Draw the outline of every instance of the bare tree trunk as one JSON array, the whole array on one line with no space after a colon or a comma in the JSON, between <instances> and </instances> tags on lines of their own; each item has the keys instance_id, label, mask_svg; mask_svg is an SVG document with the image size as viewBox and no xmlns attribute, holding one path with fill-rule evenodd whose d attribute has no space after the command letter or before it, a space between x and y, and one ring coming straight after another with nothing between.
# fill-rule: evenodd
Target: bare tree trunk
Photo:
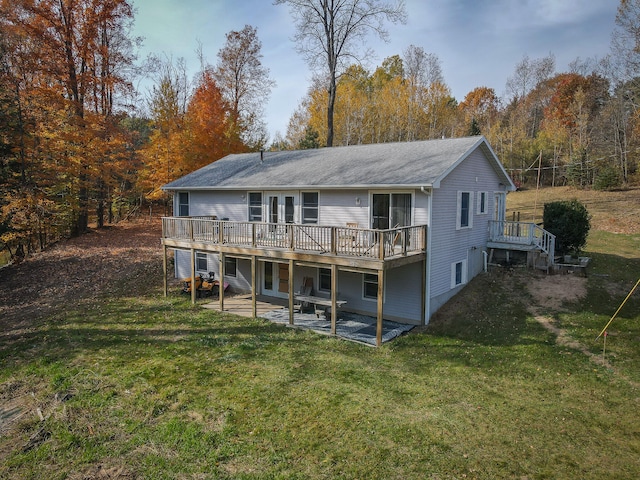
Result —
<instances>
[{"instance_id":1,"label":"bare tree trunk","mask_svg":"<svg viewBox=\"0 0 640 480\"><path fill-rule=\"evenodd\" d=\"M327 111L327 147L333 147L334 125L334 111L336 95L336 85L335 76L330 79L328 106Z\"/></svg>"}]
</instances>

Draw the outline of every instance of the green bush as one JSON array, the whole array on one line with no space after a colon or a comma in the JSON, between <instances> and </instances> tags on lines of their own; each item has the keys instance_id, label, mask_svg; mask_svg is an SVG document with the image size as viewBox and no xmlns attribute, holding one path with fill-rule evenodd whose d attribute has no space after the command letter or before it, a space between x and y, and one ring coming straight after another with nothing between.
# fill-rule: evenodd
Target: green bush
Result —
<instances>
[{"instance_id":1,"label":"green bush","mask_svg":"<svg viewBox=\"0 0 640 480\"><path fill-rule=\"evenodd\" d=\"M622 183L622 179L621 176L616 168L608 166L600 170L597 174L594 180L594 189L599 190L609 190L620 187Z\"/></svg>"},{"instance_id":2,"label":"green bush","mask_svg":"<svg viewBox=\"0 0 640 480\"><path fill-rule=\"evenodd\" d=\"M548 203L544 205L543 219L545 229L556 236L555 248L557 253L562 255L567 254L578 254L586 244L588 234L590 227L590 216L585 206L575 198L574 200L559 201Z\"/></svg>"}]
</instances>

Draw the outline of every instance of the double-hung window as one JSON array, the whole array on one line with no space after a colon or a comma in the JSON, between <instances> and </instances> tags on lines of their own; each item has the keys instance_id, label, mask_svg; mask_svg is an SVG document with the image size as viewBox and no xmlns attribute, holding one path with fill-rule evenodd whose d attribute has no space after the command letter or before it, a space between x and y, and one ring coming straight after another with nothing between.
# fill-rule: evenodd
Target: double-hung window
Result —
<instances>
[{"instance_id":1,"label":"double-hung window","mask_svg":"<svg viewBox=\"0 0 640 480\"><path fill-rule=\"evenodd\" d=\"M331 269L323 268L319 268L319 290L324 291L331 291Z\"/></svg>"},{"instance_id":2,"label":"double-hung window","mask_svg":"<svg viewBox=\"0 0 640 480\"><path fill-rule=\"evenodd\" d=\"M250 192L248 202L248 218L250 222L262 222L263 217L262 212L262 192Z\"/></svg>"},{"instance_id":3,"label":"double-hung window","mask_svg":"<svg viewBox=\"0 0 640 480\"><path fill-rule=\"evenodd\" d=\"M473 213L472 208L473 196L472 192L462 191L458 191L457 198L456 229L472 228L473 224Z\"/></svg>"},{"instance_id":4,"label":"double-hung window","mask_svg":"<svg viewBox=\"0 0 640 480\"><path fill-rule=\"evenodd\" d=\"M483 214L487 214L488 212L488 205L487 207L488 199L488 192L478 192L477 197L477 214L481 215Z\"/></svg>"},{"instance_id":5,"label":"double-hung window","mask_svg":"<svg viewBox=\"0 0 640 480\"><path fill-rule=\"evenodd\" d=\"M208 258L206 254L201 252L195 252L196 271L201 272L207 272L209 271L208 266Z\"/></svg>"},{"instance_id":6,"label":"double-hung window","mask_svg":"<svg viewBox=\"0 0 640 480\"><path fill-rule=\"evenodd\" d=\"M178 192L178 216L189 216L189 192Z\"/></svg>"},{"instance_id":7,"label":"double-hung window","mask_svg":"<svg viewBox=\"0 0 640 480\"><path fill-rule=\"evenodd\" d=\"M377 299L378 291L378 275L374 274L363 274L363 298L368 299Z\"/></svg>"},{"instance_id":8,"label":"double-hung window","mask_svg":"<svg viewBox=\"0 0 640 480\"><path fill-rule=\"evenodd\" d=\"M319 192L302 192L302 224L318 224L319 199Z\"/></svg>"},{"instance_id":9,"label":"double-hung window","mask_svg":"<svg viewBox=\"0 0 640 480\"><path fill-rule=\"evenodd\" d=\"M233 257L225 257L225 261L224 270L225 276L232 277L236 277L237 275L237 258Z\"/></svg>"}]
</instances>

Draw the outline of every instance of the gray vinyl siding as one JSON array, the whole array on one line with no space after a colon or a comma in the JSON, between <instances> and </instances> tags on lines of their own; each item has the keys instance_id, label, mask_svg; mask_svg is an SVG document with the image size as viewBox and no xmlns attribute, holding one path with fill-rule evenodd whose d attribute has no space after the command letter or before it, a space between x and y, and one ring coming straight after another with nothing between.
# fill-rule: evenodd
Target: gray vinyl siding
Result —
<instances>
[{"instance_id":1,"label":"gray vinyl siding","mask_svg":"<svg viewBox=\"0 0 640 480\"><path fill-rule=\"evenodd\" d=\"M229 283L231 291L236 292L251 292L251 264L249 260L245 259L237 259L237 268L235 277L225 276L225 282ZM176 278L190 278L191 274L190 263L190 251L184 250L175 250L175 274ZM196 271L196 275L201 274L204 276L211 272L215 272L215 278L219 278L220 266L219 255L214 253L206 253L208 266L207 271Z\"/></svg>"},{"instance_id":2,"label":"gray vinyl siding","mask_svg":"<svg viewBox=\"0 0 640 480\"><path fill-rule=\"evenodd\" d=\"M189 194L189 212L190 216L216 216L220 219L225 218L236 221L245 221L248 215L247 198L246 192L242 191L191 191ZM174 211L177 211L177 205L174 201Z\"/></svg>"},{"instance_id":3,"label":"gray vinyl siding","mask_svg":"<svg viewBox=\"0 0 640 480\"><path fill-rule=\"evenodd\" d=\"M320 202L319 223L322 225L345 226L347 222L356 222L360 228L369 228L368 191L364 190L328 190L320 192Z\"/></svg>"},{"instance_id":4,"label":"gray vinyl siding","mask_svg":"<svg viewBox=\"0 0 640 480\"><path fill-rule=\"evenodd\" d=\"M421 284L422 264L415 264L386 272L386 280L384 302L384 318L394 320L401 320L413 324L419 324L421 320L421 305L422 301ZM363 274L354 272L338 271L338 299L347 301L344 310L373 316L377 316L377 300L363 298ZM330 293L319 291L318 276L318 269L296 267L294 291L298 291L304 276L311 276L314 280L314 293L318 296L330 297Z\"/></svg>"},{"instance_id":5,"label":"gray vinyl siding","mask_svg":"<svg viewBox=\"0 0 640 480\"><path fill-rule=\"evenodd\" d=\"M451 263L463 261L467 263L467 282L481 271L483 266L482 253L486 247L488 235L488 221L492 219L493 205L493 190L500 190L499 178L478 148L441 182L440 188L434 190L432 201L433 210L432 215L430 255L431 265L431 314L435 311L465 285L451 288ZM456 214L458 206L458 195L460 191L474 192L470 208L472 219L472 228L456 229ZM487 192L487 214L477 214L477 194Z\"/></svg>"},{"instance_id":6,"label":"gray vinyl siding","mask_svg":"<svg viewBox=\"0 0 640 480\"><path fill-rule=\"evenodd\" d=\"M320 225L344 226L349 222L357 223L360 228L370 228L371 220L371 215L369 203L372 193L378 193L374 190L319 190L319 206L318 221ZM248 192L242 191L191 191L189 195L190 216L216 216L220 219L227 218L232 221L248 221ZM384 193L401 192L407 192L412 194L413 201L412 224L428 224L429 196L418 190L412 191L388 189ZM295 202L295 221L300 223L301 209L300 200L302 191L297 190L291 191L284 190L277 193L294 196ZM271 192L263 190L263 221L267 221L267 197ZM173 207L177 209L177 204Z\"/></svg>"}]
</instances>

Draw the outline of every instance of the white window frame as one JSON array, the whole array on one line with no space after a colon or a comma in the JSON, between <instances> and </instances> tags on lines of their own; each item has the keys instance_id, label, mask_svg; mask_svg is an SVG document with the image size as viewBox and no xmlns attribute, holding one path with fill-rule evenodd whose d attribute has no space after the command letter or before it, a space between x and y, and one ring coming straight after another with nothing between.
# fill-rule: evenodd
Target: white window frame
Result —
<instances>
[{"instance_id":1,"label":"white window frame","mask_svg":"<svg viewBox=\"0 0 640 480\"><path fill-rule=\"evenodd\" d=\"M451 289L453 289L466 284L468 280L467 277L467 263L466 259L456 262L451 263ZM457 274L458 266L460 266L460 271L461 275L460 282L457 281Z\"/></svg>"},{"instance_id":2,"label":"white window frame","mask_svg":"<svg viewBox=\"0 0 640 480\"><path fill-rule=\"evenodd\" d=\"M264 218L264 208L263 199L264 197L262 192L252 191L254 192L248 192L247 197L247 218L249 222L262 222ZM260 195L260 203L259 207L260 209L260 214L259 219L254 214L252 217L252 208L258 208L258 205L251 205L251 195Z\"/></svg>"},{"instance_id":3,"label":"white window frame","mask_svg":"<svg viewBox=\"0 0 640 480\"><path fill-rule=\"evenodd\" d=\"M488 202L489 196L487 191L479 191L477 195L477 205L476 214L481 215L488 213Z\"/></svg>"},{"instance_id":4,"label":"white window frame","mask_svg":"<svg viewBox=\"0 0 640 480\"><path fill-rule=\"evenodd\" d=\"M458 191L457 194L456 221L456 230L467 229L473 228L473 204L473 192L469 191ZM468 209L468 218L467 225L462 225L462 199L464 194L469 194Z\"/></svg>"},{"instance_id":5,"label":"white window frame","mask_svg":"<svg viewBox=\"0 0 640 480\"><path fill-rule=\"evenodd\" d=\"M225 259L225 267L224 269L225 277L233 277L233 278L237 277L237 269L238 267L237 262L238 264L237 259L236 257L232 257L226 256ZM229 263L230 263L235 266L233 268L229 268Z\"/></svg>"},{"instance_id":6,"label":"white window frame","mask_svg":"<svg viewBox=\"0 0 640 480\"><path fill-rule=\"evenodd\" d=\"M378 273L361 273L362 283L362 300L372 302L377 301L377 297ZM365 296L365 283L376 284L376 296ZM386 298L386 281L383 290L383 303ZM367 276L375 277L375 281L366 281Z\"/></svg>"},{"instance_id":7,"label":"white window frame","mask_svg":"<svg viewBox=\"0 0 640 480\"><path fill-rule=\"evenodd\" d=\"M300 194L300 220L302 224L319 224L320 220L320 195L319 191L301 191ZM307 206L305 203L305 194L316 194L317 202L315 206ZM307 221L305 214L307 210L315 210L316 214L315 221Z\"/></svg>"},{"instance_id":8,"label":"white window frame","mask_svg":"<svg viewBox=\"0 0 640 480\"><path fill-rule=\"evenodd\" d=\"M387 213L387 217L389 221L389 229L394 228L393 219L393 200L394 195L410 195L409 224L404 226L408 226L414 225L416 212L415 199L415 192L404 190L382 190L378 191L369 191L369 222L370 228L373 228L374 223L374 195L387 195L388 197L389 209Z\"/></svg>"},{"instance_id":9,"label":"white window frame","mask_svg":"<svg viewBox=\"0 0 640 480\"><path fill-rule=\"evenodd\" d=\"M195 252L195 268L196 272L202 272L207 273L210 271L209 268L209 263L208 256L206 253L200 252ZM205 266L205 268L204 269L200 268L200 262L204 262Z\"/></svg>"},{"instance_id":10,"label":"white window frame","mask_svg":"<svg viewBox=\"0 0 640 480\"><path fill-rule=\"evenodd\" d=\"M183 217L188 217L190 213L190 196L189 192L178 192L177 196L176 207L177 205L178 215L176 216ZM185 195L187 200L186 203L182 203L182 196ZM186 215L183 215L182 212L183 207L186 207Z\"/></svg>"},{"instance_id":11,"label":"white window frame","mask_svg":"<svg viewBox=\"0 0 640 480\"><path fill-rule=\"evenodd\" d=\"M331 287L327 288L323 288L321 279L323 275L327 275L329 279L329 285L331 285L331 269L329 268L318 268L318 290L321 291L325 292L329 292L331 291ZM323 271L327 271L324 274Z\"/></svg>"}]
</instances>

